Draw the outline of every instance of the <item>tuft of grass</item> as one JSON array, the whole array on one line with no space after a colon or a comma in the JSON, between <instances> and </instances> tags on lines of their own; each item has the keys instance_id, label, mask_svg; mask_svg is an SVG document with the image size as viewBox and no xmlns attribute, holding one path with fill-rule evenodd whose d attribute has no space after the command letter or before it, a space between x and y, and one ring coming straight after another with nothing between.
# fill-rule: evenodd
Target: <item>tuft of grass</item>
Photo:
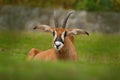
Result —
<instances>
[{"instance_id":1,"label":"tuft of grass","mask_svg":"<svg viewBox=\"0 0 120 80\"><path fill-rule=\"evenodd\" d=\"M120 35L106 34L92 34L89 36L82 35L78 36L75 36L75 44L78 56L79 56L79 60L78 63L70 62L59 61L57 62L50 62L30 61L26 61L26 58L28 53L31 48L37 48L41 50L45 50L52 47L52 39L53 39L52 35L47 33L31 32L0 32L0 80L47 80L94 80L119 80L120 78L119 76L120 72Z\"/></svg>"}]
</instances>

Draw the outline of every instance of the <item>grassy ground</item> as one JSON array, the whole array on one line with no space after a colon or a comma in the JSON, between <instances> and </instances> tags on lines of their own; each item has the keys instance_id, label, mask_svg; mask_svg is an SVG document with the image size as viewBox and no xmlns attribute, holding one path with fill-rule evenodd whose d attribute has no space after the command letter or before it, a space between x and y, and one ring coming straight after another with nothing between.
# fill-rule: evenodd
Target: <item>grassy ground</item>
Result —
<instances>
[{"instance_id":1,"label":"grassy ground","mask_svg":"<svg viewBox=\"0 0 120 80\"><path fill-rule=\"evenodd\" d=\"M120 80L120 76L119 78L120 72L120 35L104 34L91 34L89 37L84 35L76 36L75 39L75 44L79 58L79 62L77 63L71 62L67 62L59 61L55 63L56 62L44 62L30 61L26 61L26 58L27 54L32 47L37 48L43 50L45 50L52 47L51 44L52 40L52 36L51 35L46 33L28 32L13 32L15 33L9 32L0 32L0 80L47 80L94 80Z\"/></svg>"}]
</instances>

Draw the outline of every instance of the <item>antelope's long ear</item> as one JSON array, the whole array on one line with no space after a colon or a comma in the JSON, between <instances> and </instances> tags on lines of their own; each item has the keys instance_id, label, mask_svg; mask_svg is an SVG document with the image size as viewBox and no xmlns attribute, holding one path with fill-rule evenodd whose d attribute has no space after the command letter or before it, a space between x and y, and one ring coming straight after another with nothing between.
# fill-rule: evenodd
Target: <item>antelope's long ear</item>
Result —
<instances>
[{"instance_id":1,"label":"antelope's long ear","mask_svg":"<svg viewBox=\"0 0 120 80\"><path fill-rule=\"evenodd\" d=\"M42 30L46 32L51 32L52 33L53 32L53 28L49 27L51 26L45 25L37 25L32 29L38 29Z\"/></svg>"},{"instance_id":2,"label":"antelope's long ear","mask_svg":"<svg viewBox=\"0 0 120 80\"><path fill-rule=\"evenodd\" d=\"M89 36L89 33L88 32L81 29L70 29L72 30L68 30L67 35L74 35L85 34Z\"/></svg>"}]
</instances>

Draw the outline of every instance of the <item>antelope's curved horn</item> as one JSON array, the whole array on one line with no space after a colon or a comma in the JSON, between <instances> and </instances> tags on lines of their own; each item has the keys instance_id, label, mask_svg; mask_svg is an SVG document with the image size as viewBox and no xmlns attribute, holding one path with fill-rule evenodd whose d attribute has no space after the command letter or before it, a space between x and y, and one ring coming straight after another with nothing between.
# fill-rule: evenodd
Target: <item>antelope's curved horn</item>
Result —
<instances>
[{"instance_id":1,"label":"antelope's curved horn","mask_svg":"<svg viewBox=\"0 0 120 80\"><path fill-rule=\"evenodd\" d=\"M74 12L72 11L70 11L65 18L63 22L63 23L62 27L65 28L66 26L66 24L70 15Z\"/></svg>"}]
</instances>

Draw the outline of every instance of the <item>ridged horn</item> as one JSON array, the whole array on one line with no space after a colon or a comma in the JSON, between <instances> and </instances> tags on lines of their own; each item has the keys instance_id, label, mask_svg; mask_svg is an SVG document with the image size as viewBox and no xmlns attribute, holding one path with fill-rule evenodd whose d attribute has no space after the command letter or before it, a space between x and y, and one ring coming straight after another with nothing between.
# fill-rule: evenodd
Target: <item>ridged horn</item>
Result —
<instances>
[{"instance_id":1,"label":"ridged horn","mask_svg":"<svg viewBox=\"0 0 120 80\"><path fill-rule=\"evenodd\" d=\"M66 24L70 15L74 12L72 11L70 11L65 18L63 22L63 23L62 27L65 28L66 26Z\"/></svg>"}]
</instances>

